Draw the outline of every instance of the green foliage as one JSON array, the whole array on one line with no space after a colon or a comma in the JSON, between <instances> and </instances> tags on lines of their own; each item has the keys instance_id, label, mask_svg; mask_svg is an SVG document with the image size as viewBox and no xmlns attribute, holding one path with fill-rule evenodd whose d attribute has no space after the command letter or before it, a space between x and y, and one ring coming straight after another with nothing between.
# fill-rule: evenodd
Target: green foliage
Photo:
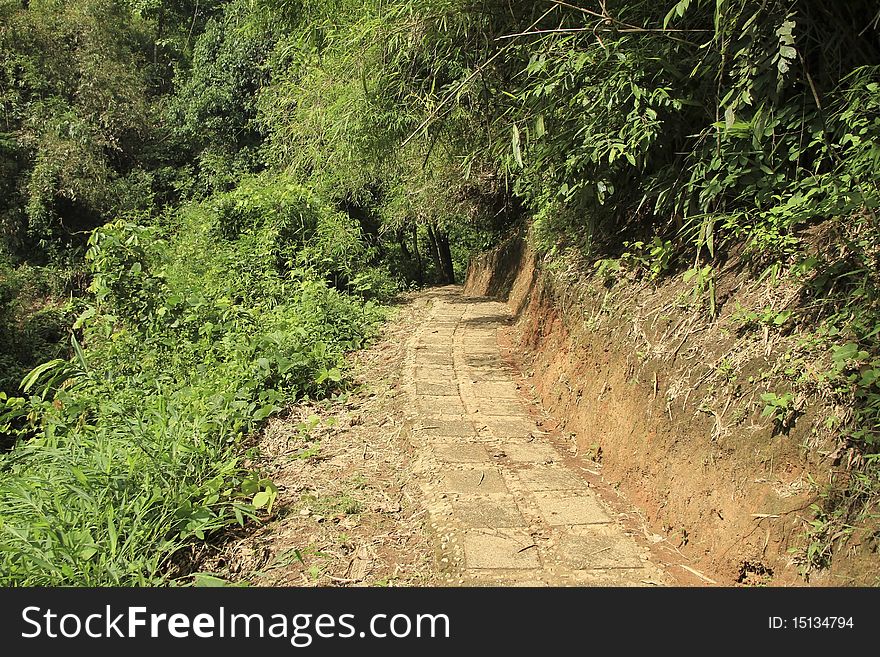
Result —
<instances>
[{"instance_id":1,"label":"green foliage","mask_svg":"<svg viewBox=\"0 0 880 657\"><path fill-rule=\"evenodd\" d=\"M656 279L663 273L669 269L671 258L673 254L673 246L671 241L656 237L648 244L641 241L631 242L626 241L622 244L627 250L621 256L621 261L627 268L642 268L648 270L652 279Z\"/></svg>"},{"instance_id":2,"label":"green foliage","mask_svg":"<svg viewBox=\"0 0 880 657\"><path fill-rule=\"evenodd\" d=\"M876 339L872 345L872 352L862 348L852 342L832 348L832 367L829 373L829 379L838 389L845 396L853 395L855 403L856 421L851 429L851 438L859 444L863 444L872 450L880 449L880 351L876 348ZM880 322L874 325L875 335L880 332Z\"/></svg>"},{"instance_id":3,"label":"green foliage","mask_svg":"<svg viewBox=\"0 0 880 657\"><path fill-rule=\"evenodd\" d=\"M53 268L38 268L25 265L16 267L0 262L0 390L11 394L18 392L20 382L27 372L40 363L68 355L69 343L67 336L71 318L70 305L63 300L65 282L62 278L62 272Z\"/></svg>"},{"instance_id":4,"label":"green foliage","mask_svg":"<svg viewBox=\"0 0 880 657\"><path fill-rule=\"evenodd\" d=\"M746 325L763 326L771 328L778 329L786 324L793 314L792 310L777 311L772 308L764 308L759 311L751 311L744 309L740 309L736 315L736 319Z\"/></svg>"},{"instance_id":5,"label":"green foliage","mask_svg":"<svg viewBox=\"0 0 880 657\"><path fill-rule=\"evenodd\" d=\"M715 273L712 265L706 265L704 266L696 266L684 272L683 278L684 282L692 284L691 296L690 303L700 303L705 299L708 303L708 312L710 317L715 317L717 309L717 304L715 290Z\"/></svg>"},{"instance_id":6,"label":"green foliage","mask_svg":"<svg viewBox=\"0 0 880 657\"><path fill-rule=\"evenodd\" d=\"M436 65L463 71L459 63L445 61L436 43L415 38L413 30L426 30L432 37L445 31L420 13L437 10L435 3L390 3L341 1L334 3L305 3L304 13L309 17L304 29L292 30L278 42L268 62L271 81L258 95L259 123L266 137L267 162L290 173L295 179L342 206L364 210L378 226L372 238L381 256L409 280L449 282L462 273L471 249L491 243L510 221L511 197L496 169L482 158L471 158L464 176L461 162L456 160L455 142L470 131L463 124L460 131L444 130L442 135L406 141L428 106L409 85L413 82L439 90L449 82L412 80L412 73L433 75L429 67ZM460 3L440 3L443 15Z\"/></svg>"},{"instance_id":7,"label":"green foliage","mask_svg":"<svg viewBox=\"0 0 880 657\"><path fill-rule=\"evenodd\" d=\"M794 400L794 395L789 392L781 395L771 392L761 394L761 399L765 405L761 413L762 417L769 417L779 426L783 425L792 409L792 405Z\"/></svg>"},{"instance_id":8,"label":"green foliage","mask_svg":"<svg viewBox=\"0 0 880 657\"><path fill-rule=\"evenodd\" d=\"M181 71L177 91L169 108L181 144L191 151L197 163L199 182L197 190L204 194L231 189L241 176L261 168L258 151L262 138L256 119L257 92L269 80L264 65L277 37L273 34L272 23L263 19L265 14L251 3L233 2L227 4L222 14L208 22L194 44L191 68Z\"/></svg>"},{"instance_id":9,"label":"green foliage","mask_svg":"<svg viewBox=\"0 0 880 657\"><path fill-rule=\"evenodd\" d=\"M64 249L85 242L80 233L99 225L107 214L150 204L152 193L150 175L139 163L150 158L142 140L150 133L150 103L144 68L146 25L130 14L125 4L114 0L80 0L64 3L47 0L26 4L5 0L0 7L0 106L3 110L2 130L10 136L0 156L10 177L5 198L0 201L0 223L6 248L20 256L62 258Z\"/></svg>"},{"instance_id":10,"label":"green foliage","mask_svg":"<svg viewBox=\"0 0 880 657\"><path fill-rule=\"evenodd\" d=\"M259 473L242 472L237 441L291 399L328 394L345 383L344 352L359 347L381 314L378 306L405 285L457 280L471 251L489 246L507 229L528 217L537 251L550 260L573 248L595 260L597 272L609 285L624 269L656 280L680 275L689 289L680 301L718 318L726 298L715 287L733 257L770 286L786 280L802 293L782 308L741 309L740 330L799 334L803 344L780 370L793 392L764 394L765 416L787 429L800 391L820 391L848 410L834 429L858 458L846 501L829 494L817 514L810 564L827 563L828 541L869 506L880 434L879 266L880 53L874 0L833 3L827 0L607 0L591 3L494 0L114 1L0 1L0 231L10 262L0 267L0 427L20 443L0 464L0 563L9 583L153 583L161 580L180 545L272 508L274 489ZM27 285L57 271L71 283L84 256L90 268L90 303L78 299L83 280L34 294ZM803 374L807 358L822 365Z\"/></svg>"},{"instance_id":11,"label":"green foliage","mask_svg":"<svg viewBox=\"0 0 880 657\"><path fill-rule=\"evenodd\" d=\"M0 568L5 584L145 585L163 582L172 558L188 541L204 539L211 531L270 512L277 492L270 480L242 468L237 442L290 400L325 395L344 384L344 352L359 347L381 315L381 308L328 286L326 280L339 274L321 269L327 236L320 228L328 223L336 229L342 219L300 188L279 183L280 188L252 181L241 188L167 217L176 228L145 227L124 218L94 232L89 252L95 302L76 322L86 348L73 343L74 359L51 361L33 371L23 383L27 400L3 400L7 407L0 422L19 422L26 411L32 437L0 460L0 501L3 505Z\"/></svg>"}]
</instances>

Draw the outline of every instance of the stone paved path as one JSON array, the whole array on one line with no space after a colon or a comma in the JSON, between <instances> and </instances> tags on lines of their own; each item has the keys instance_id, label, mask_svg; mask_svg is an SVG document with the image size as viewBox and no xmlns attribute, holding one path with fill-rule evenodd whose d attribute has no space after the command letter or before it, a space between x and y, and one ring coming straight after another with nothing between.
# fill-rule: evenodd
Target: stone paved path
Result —
<instances>
[{"instance_id":1,"label":"stone paved path","mask_svg":"<svg viewBox=\"0 0 880 657\"><path fill-rule=\"evenodd\" d=\"M462 297L460 288L448 287L428 293L425 320L408 343L405 377L418 475L427 500L431 526L436 533L439 562L450 584L479 585L587 586L592 585L630 586L663 584L669 581L663 571L648 560L648 554L622 527L579 473L563 463L562 456L538 427L515 383L516 373L502 360L497 340L498 329L508 321L509 311L504 303Z\"/></svg>"}]
</instances>

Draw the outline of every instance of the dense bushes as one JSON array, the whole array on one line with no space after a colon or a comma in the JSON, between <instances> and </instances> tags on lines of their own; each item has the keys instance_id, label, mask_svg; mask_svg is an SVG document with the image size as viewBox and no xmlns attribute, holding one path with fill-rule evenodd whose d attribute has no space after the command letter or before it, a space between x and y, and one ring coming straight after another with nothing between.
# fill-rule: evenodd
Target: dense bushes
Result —
<instances>
[{"instance_id":1,"label":"dense bushes","mask_svg":"<svg viewBox=\"0 0 880 657\"><path fill-rule=\"evenodd\" d=\"M66 355L67 345L66 336L71 317L63 297L64 281L59 280L58 272L52 269L26 266L15 268L6 263L0 263L0 391L16 391L21 380L33 367L49 360Z\"/></svg>"},{"instance_id":2,"label":"dense bushes","mask_svg":"<svg viewBox=\"0 0 880 657\"><path fill-rule=\"evenodd\" d=\"M233 521L241 523L274 500L272 483L242 469L241 439L291 400L328 395L344 384L344 353L360 346L383 314L379 305L398 292L400 282L389 270L387 249L368 213L358 218L346 211L348 197L287 176L250 174L266 168L256 116L257 96L268 75L264 65L281 29L270 8L243 2L128 3L124 0L35 1L27 4L0 0L0 107L0 169L3 173L0 219L4 263L0 275L0 423L4 448L14 447L0 458L0 571L5 584L141 584L162 582L179 547Z\"/></svg>"},{"instance_id":3,"label":"dense bushes","mask_svg":"<svg viewBox=\"0 0 880 657\"><path fill-rule=\"evenodd\" d=\"M254 515L274 499L272 483L242 469L239 440L290 400L328 394L342 383L345 351L359 347L382 315L379 306L331 287L323 277L319 254L336 247L326 242L328 230L344 220L295 185L258 187L255 183L167 218L166 227L148 227L122 219L94 232L89 252L95 298L76 323L83 347L71 361L52 362L29 381L28 423L12 422L27 439L0 460L0 571L4 584L152 584L160 582L171 558L189 539Z\"/></svg>"}]
</instances>

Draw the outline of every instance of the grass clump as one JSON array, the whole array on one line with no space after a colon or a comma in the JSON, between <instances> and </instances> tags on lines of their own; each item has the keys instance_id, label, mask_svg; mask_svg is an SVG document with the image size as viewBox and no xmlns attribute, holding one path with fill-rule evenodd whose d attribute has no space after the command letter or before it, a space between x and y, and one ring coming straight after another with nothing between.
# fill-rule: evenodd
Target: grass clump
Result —
<instances>
[{"instance_id":1,"label":"grass clump","mask_svg":"<svg viewBox=\"0 0 880 657\"><path fill-rule=\"evenodd\" d=\"M20 439L13 449L0 457L0 585L157 585L169 580L175 555L188 544L207 539L212 531L256 517L275 500L273 483L243 466L241 439L290 400L322 396L344 384L344 352L360 347L382 315L381 306L345 289L357 273L355 260L360 244L357 227L300 188L255 179L228 193L166 216L163 221L148 227L128 216L95 231L87 254L93 277L91 303L75 323L71 360L56 359L35 370L25 381L26 397L0 400L0 425ZM328 268L321 257L330 247L335 268ZM346 261L341 248L351 248L351 259ZM339 240L342 229L351 239Z\"/></svg>"}]
</instances>

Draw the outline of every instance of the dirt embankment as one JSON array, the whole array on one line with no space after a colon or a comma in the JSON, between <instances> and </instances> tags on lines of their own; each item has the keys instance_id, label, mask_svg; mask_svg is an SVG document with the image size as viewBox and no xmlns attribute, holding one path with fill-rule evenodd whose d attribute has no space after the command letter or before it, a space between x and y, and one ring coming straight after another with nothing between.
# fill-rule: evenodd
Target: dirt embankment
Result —
<instances>
[{"instance_id":1,"label":"dirt embankment","mask_svg":"<svg viewBox=\"0 0 880 657\"><path fill-rule=\"evenodd\" d=\"M518 348L520 366L529 375L540 400L582 452L602 461L604 478L644 512L655 542L663 540L682 554L688 564L721 584L796 585L805 583L797 562L810 543L802 536L812 515L810 508L831 476L834 445L814 429L821 411L803 403L798 421L784 432L761 414L760 394L766 391L766 371L774 337L745 339L730 327L733 309L768 291L732 267L718 278L717 294L725 309L714 320L681 302L689 290L678 281L658 285L630 280L609 281L593 276L584 277L557 261L553 270L545 270L520 234L471 262L464 292L506 299L518 320L509 337ZM878 576L857 555L835 554L832 570L810 573L809 583L823 585L863 583Z\"/></svg>"}]
</instances>

